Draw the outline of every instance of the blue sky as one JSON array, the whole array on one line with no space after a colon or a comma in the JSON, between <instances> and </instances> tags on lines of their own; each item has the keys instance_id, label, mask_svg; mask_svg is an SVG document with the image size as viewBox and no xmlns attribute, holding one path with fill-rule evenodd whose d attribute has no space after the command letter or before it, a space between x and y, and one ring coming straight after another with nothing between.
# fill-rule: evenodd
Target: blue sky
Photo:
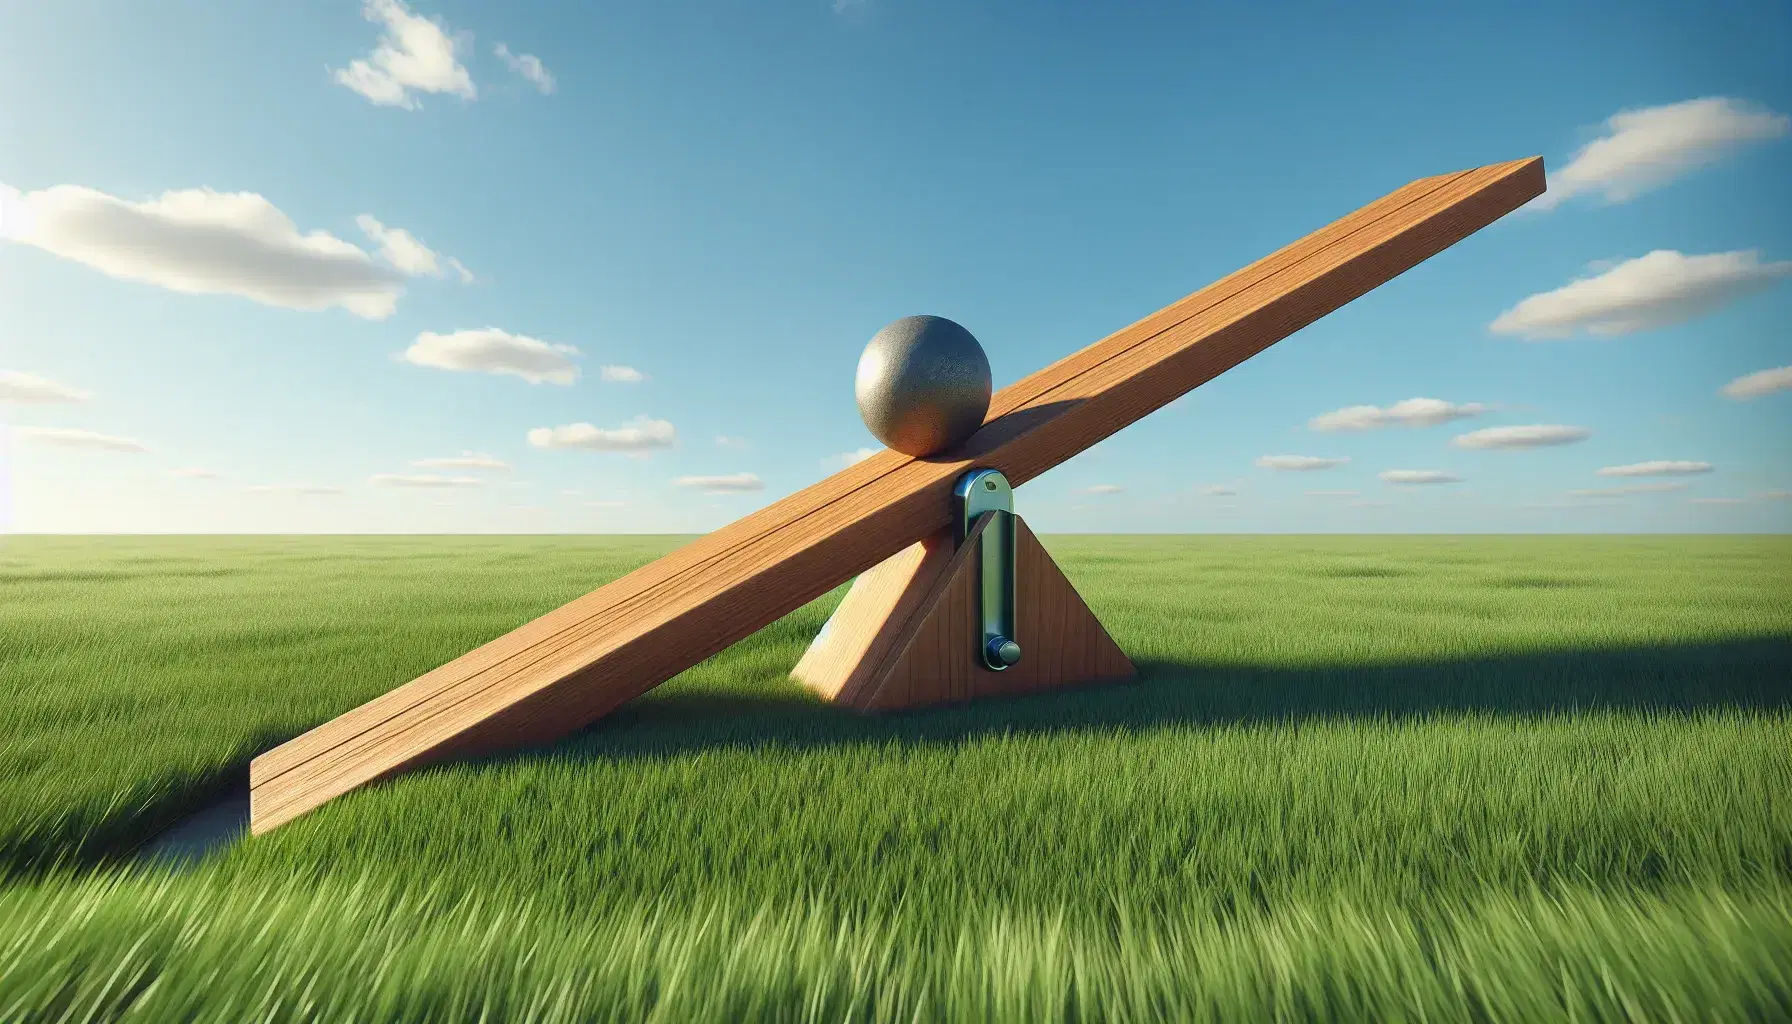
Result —
<instances>
[{"instance_id":1,"label":"blue sky","mask_svg":"<svg viewBox=\"0 0 1792 1024\"><path fill-rule=\"evenodd\" d=\"M0 7L0 419L0 525L20 532L703 532L820 479L872 441L851 397L858 352L884 323L919 312L957 319L984 343L1000 388L1416 178L1536 154L1549 162L1551 194L1019 490L1016 506L1041 531L1283 532L1787 531L1792 521L1792 75L1792 9L1783 4L1215 5L904 0L622 3L308 0L219 3L101 1Z\"/></svg>"}]
</instances>

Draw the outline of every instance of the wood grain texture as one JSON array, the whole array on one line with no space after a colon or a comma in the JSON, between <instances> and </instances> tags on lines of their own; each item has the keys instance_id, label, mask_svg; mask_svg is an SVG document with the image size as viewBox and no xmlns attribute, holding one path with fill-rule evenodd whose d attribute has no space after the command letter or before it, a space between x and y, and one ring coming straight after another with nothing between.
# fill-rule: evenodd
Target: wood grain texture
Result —
<instances>
[{"instance_id":1,"label":"wood grain texture","mask_svg":"<svg viewBox=\"0 0 1792 1024\"><path fill-rule=\"evenodd\" d=\"M881 679L904 639L901 629L927 601L955 552L954 532L948 529L912 545L860 575L812 644L792 671L791 676L830 701L857 707Z\"/></svg>"},{"instance_id":2,"label":"wood grain texture","mask_svg":"<svg viewBox=\"0 0 1792 1024\"><path fill-rule=\"evenodd\" d=\"M950 457L915 459L887 450L737 521L256 758L251 767L251 826L258 834L359 786L430 761L546 742L564 735L949 525L951 484L967 467L992 466L1018 486L1504 215L1544 191L1543 161L1533 158L1419 180L995 394L984 428Z\"/></svg>"},{"instance_id":3,"label":"wood grain texture","mask_svg":"<svg viewBox=\"0 0 1792 1024\"><path fill-rule=\"evenodd\" d=\"M1016 616L1014 638L1024 651L1021 662L1000 673L986 669L979 660L978 567L975 544L989 521L980 521L965 544L953 550L949 532L904 550L861 578L830 620L828 632L791 674L835 702L868 711L888 711L960 703L988 697L1011 696L1076 685L1123 681L1135 677L1135 669L1019 515L1015 517Z\"/></svg>"}]
</instances>

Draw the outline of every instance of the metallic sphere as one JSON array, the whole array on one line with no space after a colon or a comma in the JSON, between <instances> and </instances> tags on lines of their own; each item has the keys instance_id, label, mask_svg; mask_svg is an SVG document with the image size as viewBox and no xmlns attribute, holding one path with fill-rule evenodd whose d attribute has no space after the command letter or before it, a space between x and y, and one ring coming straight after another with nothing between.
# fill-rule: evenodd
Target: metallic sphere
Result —
<instances>
[{"instance_id":1,"label":"metallic sphere","mask_svg":"<svg viewBox=\"0 0 1792 1024\"><path fill-rule=\"evenodd\" d=\"M937 316L913 316L900 319L881 329L866 346L858 365L854 391L862 418L872 433L889 448L914 456L928 456L959 446L981 427L991 399L992 379L988 360L978 341L961 325Z\"/></svg>"}]
</instances>

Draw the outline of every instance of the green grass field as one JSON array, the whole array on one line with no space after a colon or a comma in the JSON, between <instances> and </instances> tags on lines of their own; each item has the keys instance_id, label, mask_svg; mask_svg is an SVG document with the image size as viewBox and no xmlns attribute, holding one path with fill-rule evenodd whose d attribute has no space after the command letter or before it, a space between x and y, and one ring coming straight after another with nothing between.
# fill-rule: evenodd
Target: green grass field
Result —
<instances>
[{"instance_id":1,"label":"green grass field","mask_svg":"<svg viewBox=\"0 0 1792 1024\"><path fill-rule=\"evenodd\" d=\"M1046 544L1143 673L1132 685L866 720L816 703L784 677L839 595L820 600L552 749L435 768L359 792L187 870L134 864L126 854L173 819L242 780L249 757L671 549L675 538L317 538L7 538L0 564L0 1021L71 1020L1771 1020L1792 1014L1792 537L1046 537Z\"/></svg>"}]
</instances>

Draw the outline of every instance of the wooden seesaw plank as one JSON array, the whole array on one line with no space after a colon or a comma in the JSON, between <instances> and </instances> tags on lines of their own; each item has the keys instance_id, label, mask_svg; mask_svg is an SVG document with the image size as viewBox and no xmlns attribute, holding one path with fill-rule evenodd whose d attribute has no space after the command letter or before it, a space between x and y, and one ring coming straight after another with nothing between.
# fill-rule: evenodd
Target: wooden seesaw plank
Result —
<instances>
[{"instance_id":1,"label":"wooden seesaw plank","mask_svg":"<svg viewBox=\"0 0 1792 1024\"><path fill-rule=\"evenodd\" d=\"M986 423L964 447L945 456L918 460L887 450L716 531L256 758L251 765L251 828L258 835L359 786L428 762L547 742L566 735L949 524L951 487L961 472L976 465L999 469L1017 487L1524 204L1545 189L1542 159L1531 158L1419 180L995 394Z\"/></svg>"}]
</instances>

